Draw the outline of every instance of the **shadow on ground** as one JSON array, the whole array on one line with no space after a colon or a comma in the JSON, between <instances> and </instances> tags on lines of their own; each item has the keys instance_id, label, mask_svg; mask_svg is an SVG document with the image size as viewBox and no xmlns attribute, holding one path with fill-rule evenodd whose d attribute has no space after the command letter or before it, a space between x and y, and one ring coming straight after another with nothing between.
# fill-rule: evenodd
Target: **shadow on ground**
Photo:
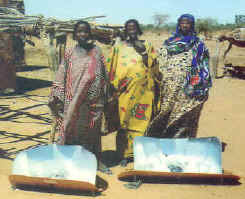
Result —
<instances>
[{"instance_id":1,"label":"shadow on ground","mask_svg":"<svg viewBox=\"0 0 245 199\"><path fill-rule=\"evenodd\" d=\"M17 88L17 92L14 94L22 94L26 92L42 88L50 87L52 84L52 82L47 80L42 80L33 78L29 78L17 76L16 78ZM17 67L17 72L31 72L44 69L48 69L50 67L46 66L30 65L27 65L23 66Z\"/></svg>"},{"instance_id":2,"label":"shadow on ground","mask_svg":"<svg viewBox=\"0 0 245 199\"><path fill-rule=\"evenodd\" d=\"M46 69L50 68L48 66L44 66L30 65L23 65L25 66L20 66L16 68L17 72L29 72L37 70Z\"/></svg>"},{"instance_id":3,"label":"shadow on ground","mask_svg":"<svg viewBox=\"0 0 245 199\"><path fill-rule=\"evenodd\" d=\"M28 123L26 122L22 122L18 120L21 117L29 117L29 118L37 120L36 122L31 122L32 124L34 123L42 125L48 125L51 123L51 119L48 117L48 113L38 114L33 114L28 112L29 110L34 108L38 108L42 106L46 106L46 103L41 103L39 104L33 105L18 109L19 110L12 109L8 106L0 106L0 115L1 113L0 121L9 121L17 123Z\"/></svg>"},{"instance_id":4,"label":"shadow on ground","mask_svg":"<svg viewBox=\"0 0 245 199\"><path fill-rule=\"evenodd\" d=\"M14 94L22 94L26 92L31 91L42 88L50 87L52 84L52 82L50 81L37 79L21 77L17 77L16 82L17 80L17 92Z\"/></svg>"},{"instance_id":5,"label":"shadow on ground","mask_svg":"<svg viewBox=\"0 0 245 199\"><path fill-rule=\"evenodd\" d=\"M113 167L118 165L121 160L119 155L118 152L117 152L114 150L105 150L107 151L103 151L101 155L102 161L107 167Z\"/></svg>"},{"instance_id":6,"label":"shadow on ground","mask_svg":"<svg viewBox=\"0 0 245 199\"><path fill-rule=\"evenodd\" d=\"M48 144L48 138L45 137L46 135L50 133L50 131L47 131L35 134L36 135L26 135L15 133L8 132L4 131L0 131L0 154L0 158L4 159L13 160L16 154L20 153L22 151L26 150L30 148L34 148L39 146ZM30 145L25 147L26 148L19 149L14 146L16 146L21 142L25 142L27 141L31 141L34 142ZM11 137L12 141L5 141L6 138L10 139ZM5 149L1 148L2 145L4 148ZM6 148L6 146L9 146L9 148ZM15 145L10 145L13 144Z\"/></svg>"},{"instance_id":7,"label":"shadow on ground","mask_svg":"<svg viewBox=\"0 0 245 199\"><path fill-rule=\"evenodd\" d=\"M49 130L47 131L41 132L34 134L35 132L32 133L35 135L21 134L20 134L16 132L4 131L0 131L0 158L5 159L13 160L13 157L18 153L23 150L27 149L31 147L35 147L43 144L47 144L48 142L47 134L51 133L50 132ZM39 104L33 105L22 108L16 110L7 105L0 105L0 122L5 122L9 121L13 123L26 123L42 125L50 125L51 121L49 117L48 118L48 113L40 114L33 114L29 112L29 110L34 108L38 108L41 106L46 106L45 102ZM20 149L16 147L19 143L23 143L31 140L32 144L27 146L24 148ZM20 118L30 118L36 120L34 121L29 122L23 121L21 121ZM27 129L28 132L31 129ZM27 96L25 97L29 97L31 96Z\"/></svg>"},{"instance_id":8,"label":"shadow on ground","mask_svg":"<svg viewBox=\"0 0 245 199\"><path fill-rule=\"evenodd\" d=\"M100 196L103 194L100 192L87 191L75 190L69 190L69 188L64 189L60 189L56 188L51 184L50 183L50 187L38 187L37 185L33 185L29 184L31 185L21 185L14 187L13 185L13 190L18 189L20 189L24 191L38 192L45 193L55 194L62 195L70 196L72 195L84 197L95 197Z\"/></svg>"}]
</instances>

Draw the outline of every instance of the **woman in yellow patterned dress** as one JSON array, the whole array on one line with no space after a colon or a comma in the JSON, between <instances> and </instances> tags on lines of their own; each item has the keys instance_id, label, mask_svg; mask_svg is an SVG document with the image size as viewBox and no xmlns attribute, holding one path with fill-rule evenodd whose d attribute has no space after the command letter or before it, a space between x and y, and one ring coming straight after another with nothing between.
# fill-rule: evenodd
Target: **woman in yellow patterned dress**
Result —
<instances>
[{"instance_id":1,"label":"woman in yellow patterned dress","mask_svg":"<svg viewBox=\"0 0 245 199\"><path fill-rule=\"evenodd\" d=\"M152 117L154 96L154 81L153 76L154 66L156 66L155 62L156 55L152 45L148 42L143 40L139 40L138 36L142 34L138 21L132 19L125 22L125 30L126 36L125 40L117 43L113 46L110 54L106 62L107 68L109 73L110 81L116 92L118 97L120 124L120 129L117 133L117 150L122 156L121 166L126 166L129 161L132 160L133 154L133 141L136 136L143 136L148 125Z\"/></svg>"}]
</instances>

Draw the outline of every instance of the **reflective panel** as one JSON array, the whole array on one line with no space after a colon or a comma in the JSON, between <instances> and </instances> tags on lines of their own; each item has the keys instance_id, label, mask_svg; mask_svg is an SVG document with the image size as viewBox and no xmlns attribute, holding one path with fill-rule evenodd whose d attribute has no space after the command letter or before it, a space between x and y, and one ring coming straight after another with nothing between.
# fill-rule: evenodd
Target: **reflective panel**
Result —
<instances>
[{"instance_id":1,"label":"reflective panel","mask_svg":"<svg viewBox=\"0 0 245 199\"><path fill-rule=\"evenodd\" d=\"M216 137L200 138L190 138L168 139L164 139L145 137L136 137L134 140L134 169L137 170L168 172L200 173L205 173L222 174L222 162L221 158L222 148L220 141Z\"/></svg>"},{"instance_id":2,"label":"reflective panel","mask_svg":"<svg viewBox=\"0 0 245 199\"><path fill-rule=\"evenodd\" d=\"M82 146L60 145L53 144L49 145L41 146L23 151L18 154L15 159L13 163L13 167L12 174L17 175L22 175L32 177L42 177L54 179L74 180L79 181L87 182L95 184L96 175L97 167L97 162L96 158L94 154L86 150Z\"/></svg>"}]
</instances>

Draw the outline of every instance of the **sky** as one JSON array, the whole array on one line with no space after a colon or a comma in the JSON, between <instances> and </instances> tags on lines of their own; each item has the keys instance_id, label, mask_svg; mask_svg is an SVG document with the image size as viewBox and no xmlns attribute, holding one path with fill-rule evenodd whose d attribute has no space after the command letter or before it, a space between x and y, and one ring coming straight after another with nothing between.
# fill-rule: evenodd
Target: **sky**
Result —
<instances>
[{"instance_id":1,"label":"sky","mask_svg":"<svg viewBox=\"0 0 245 199\"><path fill-rule=\"evenodd\" d=\"M220 24L235 23L235 15L245 15L245 0L24 0L26 12L27 15L36 15L41 14L45 17L54 17L61 20L76 19L91 16L98 16L105 15L106 17L97 19L97 22L113 24L124 24L125 21L132 18L137 19L142 24L153 24L154 22L153 18L154 14L165 14L169 15L168 23L175 23L180 15L187 13L194 15L195 18L205 18L210 17L217 20Z\"/></svg>"}]
</instances>

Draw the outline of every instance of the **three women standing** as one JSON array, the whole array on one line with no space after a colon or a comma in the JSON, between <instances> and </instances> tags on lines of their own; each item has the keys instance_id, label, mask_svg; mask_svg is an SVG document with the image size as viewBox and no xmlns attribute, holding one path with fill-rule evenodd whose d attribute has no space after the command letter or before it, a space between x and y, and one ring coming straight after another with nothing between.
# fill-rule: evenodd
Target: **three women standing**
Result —
<instances>
[{"instance_id":1,"label":"three women standing","mask_svg":"<svg viewBox=\"0 0 245 199\"><path fill-rule=\"evenodd\" d=\"M208 92L211 85L211 79L209 71L209 53L203 42L197 37L194 29L195 21L192 15L186 14L179 17L175 35L164 42L163 47L159 50L158 61L157 65L157 55L151 43L144 40L140 40L139 37L142 33L138 21L133 19L129 20L125 23L125 40L116 43L112 48L111 52L106 61L106 68L109 74L109 79L114 91L114 96L118 96L118 108L120 120L120 128L117 133L117 150L121 156L121 166L126 166L133 156L133 141L136 136L143 136L147 134L148 136L172 138L183 137L195 137L197 128L197 124L202 106L208 97ZM65 144L80 144L89 150L95 153L98 158L100 158L101 146L101 137L100 133L102 113L106 102L107 74L104 69L102 53L99 48L89 41L91 34L89 23L81 22L75 26L74 33L74 38L78 40L78 45L73 49L66 52L63 64L59 67L50 98L50 103L58 101L64 103L64 114L61 118L57 112L57 117L60 122L59 128L60 132L58 143ZM154 79L158 76L157 72L158 66L162 76L160 91L161 108L156 117L154 116L157 104ZM103 167L105 172L109 171L104 165Z\"/></svg>"}]
</instances>

